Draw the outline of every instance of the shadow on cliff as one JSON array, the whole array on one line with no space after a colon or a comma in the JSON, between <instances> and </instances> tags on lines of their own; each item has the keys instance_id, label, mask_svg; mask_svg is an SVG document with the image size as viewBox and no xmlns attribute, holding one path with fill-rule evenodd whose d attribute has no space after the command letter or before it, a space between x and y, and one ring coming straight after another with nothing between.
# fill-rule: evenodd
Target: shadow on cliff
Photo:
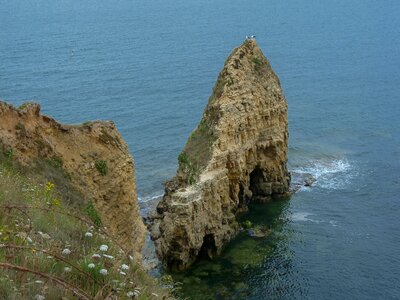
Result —
<instances>
[{"instance_id":1,"label":"shadow on cliff","mask_svg":"<svg viewBox=\"0 0 400 300\"><path fill-rule=\"evenodd\" d=\"M241 223L251 224L250 228L241 230L239 234L223 251L220 257L213 260L201 258L187 271L180 273L173 273L172 276L175 281L184 283L179 293L181 297L190 297L190 299L247 299L255 294L261 279L263 292L267 286L270 290L269 295L275 295L279 297L286 288L282 286L285 281L280 279L283 275L291 272L293 254L288 245L288 238L291 232L287 230L289 201L283 200L275 200L266 205L254 203L250 204L249 211L240 217ZM263 235L254 234L259 228L267 228L267 234Z\"/></svg>"}]
</instances>

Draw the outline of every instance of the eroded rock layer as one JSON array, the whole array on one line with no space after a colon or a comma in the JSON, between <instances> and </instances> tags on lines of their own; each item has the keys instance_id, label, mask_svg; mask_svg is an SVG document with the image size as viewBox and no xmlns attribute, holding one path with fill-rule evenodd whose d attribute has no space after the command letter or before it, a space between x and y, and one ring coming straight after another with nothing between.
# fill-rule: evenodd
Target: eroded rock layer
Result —
<instances>
[{"instance_id":1,"label":"eroded rock layer","mask_svg":"<svg viewBox=\"0 0 400 300\"><path fill-rule=\"evenodd\" d=\"M81 125L62 125L51 118L40 114L40 105L32 103L27 103L18 109L4 102L0 102L0 143L4 151L25 166L32 166L44 161L52 165L56 165L64 170L72 184L83 196L82 200L93 204L100 216L102 223L122 247L138 258L145 239L145 227L139 214L134 173L134 163L127 146L113 123L99 121L86 123Z\"/></svg>"},{"instance_id":2,"label":"eroded rock layer","mask_svg":"<svg viewBox=\"0 0 400 300\"><path fill-rule=\"evenodd\" d=\"M239 227L236 217L238 212L245 210L250 201L268 201L272 196L288 195L291 174L287 170L288 132L287 104L278 78L260 49L255 40L246 40L242 45L234 50L225 63L224 68L220 73L200 123L190 136L179 158L179 166L176 177L166 183L164 196L158 206L152 232L158 255L170 269L180 270L189 267L199 256L212 257L219 254L223 246L237 233Z\"/></svg>"}]
</instances>

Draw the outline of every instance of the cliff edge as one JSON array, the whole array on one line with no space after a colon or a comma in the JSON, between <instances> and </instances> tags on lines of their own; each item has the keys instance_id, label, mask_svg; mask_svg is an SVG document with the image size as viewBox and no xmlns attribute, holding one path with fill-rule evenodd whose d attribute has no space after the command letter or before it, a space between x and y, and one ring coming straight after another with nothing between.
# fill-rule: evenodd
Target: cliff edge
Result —
<instances>
[{"instance_id":1,"label":"cliff edge","mask_svg":"<svg viewBox=\"0 0 400 300\"><path fill-rule=\"evenodd\" d=\"M199 257L213 257L219 254L223 246L235 236L239 228L236 218L238 213L247 209L247 204L252 201L268 202L272 197L287 195L289 191L290 175L287 169L288 129L287 104L279 80L255 40L250 39L234 50L226 61L223 69L220 73L199 125L192 133L178 158L179 164L176 176L166 183L164 196L157 207L157 212L152 229L152 234L158 255L170 269L179 270L187 268Z\"/></svg>"},{"instance_id":2,"label":"cliff edge","mask_svg":"<svg viewBox=\"0 0 400 300\"><path fill-rule=\"evenodd\" d=\"M127 146L113 123L100 121L90 122L80 125L62 125L51 118L40 114L40 105L33 103L26 103L18 109L0 100L0 145L7 156L12 157L28 170L43 164L47 164L59 169L66 174L65 178L71 182L71 186L67 186L68 194L71 194L71 189L75 189L82 197L72 198L68 201L86 201L85 206L92 215L98 213L102 223L123 249L132 255L139 259L145 236L145 228L139 213L134 174L134 163ZM83 205L79 202L78 207Z\"/></svg>"}]
</instances>

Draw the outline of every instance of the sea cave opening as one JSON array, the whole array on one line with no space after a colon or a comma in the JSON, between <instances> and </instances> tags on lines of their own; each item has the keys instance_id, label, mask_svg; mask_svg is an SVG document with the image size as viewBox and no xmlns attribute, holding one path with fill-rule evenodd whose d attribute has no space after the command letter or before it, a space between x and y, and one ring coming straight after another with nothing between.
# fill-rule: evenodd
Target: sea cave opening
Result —
<instances>
[{"instance_id":1,"label":"sea cave opening","mask_svg":"<svg viewBox=\"0 0 400 300\"><path fill-rule=\"evenodd\" d=\"M198 258L203 259L211 259L215 257L217 253L217 248L215 243L215 239L213 234L206 234L203 239L203 243L199 253Z\"/></svg>"},{"instance_id":2,"label":"sea cave opening","mask_svg":"<svg viewBox=\"0 0 400 300\"><path fill-rule=\"evenodd\" d=\"M250 173L250 180L249 190L251 191L252 195L251 202L268 202L271 198L271 184L267 182L263 171L259 166L256 166L254 170Z\"/></svg>"}]
</instances>

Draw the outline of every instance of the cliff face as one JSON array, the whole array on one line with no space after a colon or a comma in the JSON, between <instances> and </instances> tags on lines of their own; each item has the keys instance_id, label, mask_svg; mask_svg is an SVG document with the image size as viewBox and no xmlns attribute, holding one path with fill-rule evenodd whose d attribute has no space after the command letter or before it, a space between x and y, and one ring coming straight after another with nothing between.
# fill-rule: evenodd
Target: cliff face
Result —
<instances>
[{"instance_id":1,"label":"cliff face","mask_svg":"<svg viewBox=\"0 0 400 300\"><path fill-rule=\"evenodd\" d=\"M60 168L68 175L73 187L83 195L85 201L92 203L100 216L102 223L124 249L138 258L144 242L145 228L139 213L134 174L134 163L126 145L113 123L96 121L78 126L60 124L51 118L40 114L40 108L38 104L29 103L18 109L0 101L0 143L3 149L23 165L28 166L34 165L40 161L45 161Z\"/></svg>"},{"instance_id":2,"label":"cliff face","mask_svg":"<svg viewBox=\"0 0 400 300\"><path fill-rule=\"evenodd\" d=\"M179 166L176 177L166 183L164 196L157 208L158 214L155 218L152 234L159 257L172 269L180 270L189 267L199 256L211 258L219 254L222 248L237 232L239 228L236 218L237 213L247 209L247 204L251 201L267 202L272 196L287 195L291 178L286 166L287 158L288 136L287 104L278 79L255 40L247 40L232 52L219 75L218 79L198 127L193 131L179 157Z\"/></svg>"}]
</instances>

